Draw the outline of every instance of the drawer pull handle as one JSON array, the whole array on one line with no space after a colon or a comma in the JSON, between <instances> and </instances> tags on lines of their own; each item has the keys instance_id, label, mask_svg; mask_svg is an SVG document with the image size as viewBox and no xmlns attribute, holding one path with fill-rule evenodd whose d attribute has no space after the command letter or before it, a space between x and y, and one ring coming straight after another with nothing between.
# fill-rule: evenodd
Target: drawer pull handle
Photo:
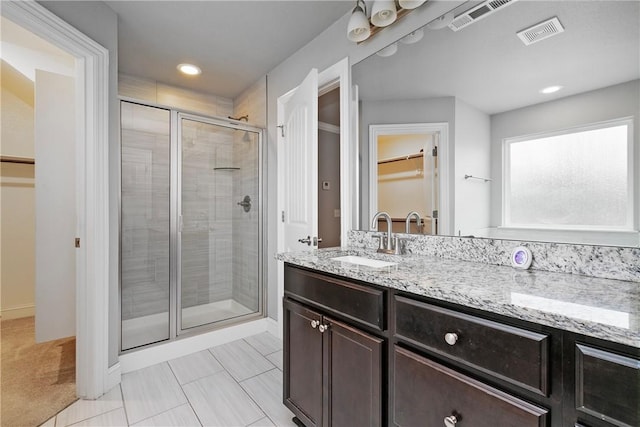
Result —
<instances>
[{"instance_id":1,"label":"drawer pull handle","mask_svg":"<svg viewBox=\"0 0 640 427\"><path fill-rule=\"evenodd\" d=\"M322 333L329 329L329 325L320 325L318 329Z\"/></svg>"},{"instance_id":2,"label":"drawer pull handle","mask_svg":"<svg viewBox=\"0 0 640 427\"><path fill-rule=\"evenodd\" d=\"M449 332L451 333L446 333L444 338L447 343L448 344L452 346L455 345L458 339L459 338L457 333L455 333Z\"/></svg>"},{"instance_id":3,"label":"drawer pull handle","mask_svg":"<svg viewBox=\"0 0 640 427\"><path fill-rule=\"evenodd\" d=\"M320 322L317 320L311 320L311 327L313 328L317 328Z\"/></svg>"},{"instance_id":4,"label":"drawer pull handle","mask_svg":"<svg viewBox=\"0 0 640 427\"><path fill-rule=\"evenodd\" d=\"M455 415L450 415L452 416L445 417L444 420L444 425L447 427L455 427L458 421Z\"/></svg>"}]
</instances>

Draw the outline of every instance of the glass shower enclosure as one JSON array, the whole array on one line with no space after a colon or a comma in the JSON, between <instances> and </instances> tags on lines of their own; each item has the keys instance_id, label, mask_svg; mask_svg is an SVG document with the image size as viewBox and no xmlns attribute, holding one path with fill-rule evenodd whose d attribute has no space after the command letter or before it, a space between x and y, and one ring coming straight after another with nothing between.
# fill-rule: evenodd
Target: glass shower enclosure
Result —
<instances>
[{"instance_id":1,"label":"glass shower enclosure","mask_svg":"<svg viewBox=\"0 0 640 427\"><path fill-rule=\"evenodd\" d=\"M262 287L262 130L245 124L200 116L127 101L121 101L121 139L122 161L121 204L121 351L173 339L181 334L198 332L262 316L264 295Z\"/></svg>"}]
</instances>

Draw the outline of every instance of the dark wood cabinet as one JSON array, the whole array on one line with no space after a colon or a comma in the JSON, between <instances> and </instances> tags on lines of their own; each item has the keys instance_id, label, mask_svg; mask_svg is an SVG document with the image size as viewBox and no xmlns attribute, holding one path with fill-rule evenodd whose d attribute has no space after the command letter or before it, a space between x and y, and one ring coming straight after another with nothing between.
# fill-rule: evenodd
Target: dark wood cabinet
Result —
<instances>
[{"instance_id":1,"label":"dark wood cabinet","mask_svg":"<svg viewBox=\"0 0 640 427\"><path fill-rule=\"evenodd\" d=\"M542 427L547 425L547 410L536 406L466 376L458 372L403 348L396 347L394 353L393 425L404 427L421 426L430 426L517 427Z\"/></svg>"},{"instance_id":2,"label":"dark wood cabinet","mask_svg":"<svg viewBox=\"0 0 640 427\"><path fill-rule=\"evenodd\" d=\"M534 332L451 310L400 296L396 296L394 300L396 316L395 329L395 336L414 345L480 370L542 395L548 395L549 387L549 352L547 335Z\"/></svg>"},{"instance_id":3,"label":"dark wood cabinet","mask_svg":"<svg viewBox=\"0 0 640 427\"><path fill-rule=\"evenodd\" d=\"M379 427L382 423L382 353L384 340L365 333L355 328L329 318L325 318L325 324L329 327L325 334L325 363L327 375L327 403L326 426L348 426Z\"/></svg>"},{"instance_id":4,"label":"dark wood cabinet","mask_svg":"<svg viewBox=\"0 0 640 427\"><path fill-rule=\"evenodd\" d=\"M285 292L284 307L284 353L283 402L306 427L350 426L377 427L382 426L383 403L382 399L384 338L377 337L360 329L357 325L338 320L326 313L334 311L326 306L327 300L320 297L321 304L314 305L314 299L307 297L297 300L291 299L308 290L303 287L294 286L298 293ZM359 301L354 312L371 313L376 312L362 307L363 302ZM377 295L371 292L360 293L360 289L355 288L356 295L364 295L366 299ZM297 284L307 276L303 274L294 279ZM377 323L376 319L367 315L367 319ZM347 287L347 293L352 292L353 287ZM346 289L341 284L335 289Z\"/></svg>"},{"instance_id":5,"label":"dark wood cabinet","mask_svg":"<svg viewBox=\"0 0 640 427\"><path fill-rule=\"evenodd\" d=\"M630 427L640 427L640 349L420 296L287 264L285 268L284 333L284 403L306 427L368 426L443 426Z\"/></svg>"},{"instance_id":6,"label":"dark wood cabinet","mask_svg":"<svg viewBox=\"0 0 640 427\"><path fill-rule=\"evenodd\" d=\"M322 335L318 332L317 327L323 319L321 315L299 304L284 300L284 349L283 353L284 371L283 397L285 405L308 427L322 427L323 397L322 393L323 385L323 350ZM316 328L311 327L312 321Z\"/></svg>"},{"instance_id":7,"label":"dark wood cabinet","mask_svg":"<svg viewBox=\"0 0 640 427\"><path fill-rule=\"evenodd\" d=\"M580 343L575 343L575 410L578 418L583 424L593 426L612 426L623 427L640 426L640 360L635 358Z\"/></svg>"}]
</instances>

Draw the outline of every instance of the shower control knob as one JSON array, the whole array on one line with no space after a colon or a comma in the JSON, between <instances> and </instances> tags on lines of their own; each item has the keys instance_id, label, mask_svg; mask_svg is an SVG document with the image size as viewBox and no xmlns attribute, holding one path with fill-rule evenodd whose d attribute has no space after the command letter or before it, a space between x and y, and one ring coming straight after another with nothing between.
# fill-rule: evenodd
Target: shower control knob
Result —
<instances>
[{"instance_id":1,"label":"shower control knob","mask_svg":"<svg viewBox=\"0 0 640 427\"><path fill-rule=\"evenodd\" d=\"M311 323L311 327L313 328L317 328L320 322L317 320L312 320Z\"/></svg>"}]
</instances>

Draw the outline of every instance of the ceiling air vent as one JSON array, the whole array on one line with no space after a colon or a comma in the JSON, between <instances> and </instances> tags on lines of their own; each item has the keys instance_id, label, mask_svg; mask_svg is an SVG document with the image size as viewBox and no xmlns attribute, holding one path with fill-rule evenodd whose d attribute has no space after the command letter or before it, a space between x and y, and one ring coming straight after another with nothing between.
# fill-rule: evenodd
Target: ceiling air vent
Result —
<instances>
[{"instance_id":1,"label":"ceiling air vent","mask_svg":"<svg viewBox=\"0 0 640 427\"><path fill-rule=\"evenodd\" d=\"M515 2L516 0L488 0L464 12L463 14L456 16L448 27L454 31L458 31L467 26L489 15L497 10Z\"/></svg>"},{"instance_id":2,"label":"ceiling air vent","mask_svg":"<svg viewBox=\"0 0 640 427\"><path fill-rule=\"evenodd\" d=\"M561 33L564 32L564 28L556 16L517 33L517 35L523 42L527 46L540 41Z\"/></svg>"}]
</instances>

